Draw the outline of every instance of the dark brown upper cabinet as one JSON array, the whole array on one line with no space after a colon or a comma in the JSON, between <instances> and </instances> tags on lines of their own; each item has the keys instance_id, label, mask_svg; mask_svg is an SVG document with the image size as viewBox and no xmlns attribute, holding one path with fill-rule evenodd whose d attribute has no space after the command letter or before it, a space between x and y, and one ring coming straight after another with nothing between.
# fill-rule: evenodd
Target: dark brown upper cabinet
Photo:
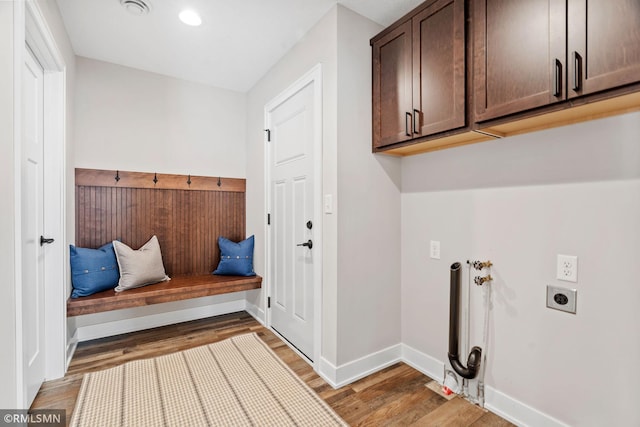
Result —
<instances>
[{"instance_id":1,"label":"dark brown upper cabinet","mask_svg":"<svg viewBox=\"0 0 640 427\"><path fill-rule=\"evenodd\" d=\"M373 151L405 156L530 132L627 112L640 110L640 0L428 0L371 40L373 59Z\"/></svg>"},{"instance_id":2,"label":"dark brown upper cabinet","mask_svg":"<svg viewBox=\"0 0 640 427\"><path fill-rule=\"evenodd\" d=\"M475 117L476 121L482 121L546 105L563 100L566 96L565 72L566 68L566 0L477 0L473 3L474 29L473 41L474 59L474 89Z\"/></svg>"},{"instance_id":3,"label":"dark brown upper cabinet","mask_svg":"<svg viewBox=\"0 0 640 427\"><path fill-rule=\"evenodd\" d=\"M572 98L640 81L640 0L568 0L568 29L567 51L568 55L568 97Z\"/></svg>"},{"instance_id":4,"label":"dark brown upper cabinet","mask_svg":"<svg viewBox=\"0 0 640 427\"><path fill-rule=\"evenodd\" d=\"M416 123L417 135L429 135L465 126L465 34L464 1L438 1L412 18L413 44L413 105Z\"/></svg>"},{"instance_id":5,"label":"dark brown upper cabinet","mask_svg":"<svg viewBox=\"0 0 640 427\"><path fill-rule=\"evenodd\" d=\"M479 0L473 2L474 30L473 43L474 61L475 121L480 122L516 113L640 81L640 0Z\"/></svg>"},{"instance_id":6,"label":"dark brown upper cabinet","mask_svg":"<svg viewBox=\"0 0 640 427\"><path fill-rule=\"evenodd\" d=\"M373 145L375 149L462 127L466 123L465 104L465 11L464 0L439 0L420 10L400 25L372 40L373 54Z\"/></svg>"},{"instance_id":7,"label":"dark brown upper cabinet","mask_svg":"<svg viewBox=\"0 0 640 427\"><path fill-rule=\"evenodd\" d=\"M412 138L412 69L411 40L411 22L409 21L383 36L373 44L373 142L374 148L386 146L391 144L408 140Z\"/></svg>"}]
</instances>

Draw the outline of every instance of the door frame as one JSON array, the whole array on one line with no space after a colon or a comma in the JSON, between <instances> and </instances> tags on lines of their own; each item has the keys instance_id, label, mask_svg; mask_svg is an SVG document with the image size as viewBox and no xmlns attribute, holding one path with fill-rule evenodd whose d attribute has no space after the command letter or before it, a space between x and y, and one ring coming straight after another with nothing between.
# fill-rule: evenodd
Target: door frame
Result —
<instances>
[{"instance_id":1,"label":"door frame","mask_svg":"<svg viewBox=\"0 0 640 427\"><path fill-rule=\"evenodd\" d=\"M322 301L323 231L322 194L323 184L322 156L323 152L323 135L322 128L323 124L322 77L322 64L317 64L310 70L265 105L264 110L264 121L265 129L271 129L270 114L277 107L309 84L313 84L314 100L314 140L313 144L314 162L314 206L313 219L315 231L314 236L314 269L313 274L314 282L313 301L314 313L314 342L313 363L286 340L282 340L307 362L311 364L315 371L320 370L320 365L322 334ZM262 303L265 308L265 322L267 327L277 335L281 335L271 327L271 314L267 306L267 297L272 294L271 272L271 228L265 220L265 273L266 285ZM272 200L271 187L271 147L265 134L264 154L265 164L265 194L264 219L269 214Z\"/></svg>"},{"instance_id":2,"label":"door frame","mask_svg":"<svg viewBox=\"0 0 640 427\"><path fill-rule=\"evenodd\" d=\"M44 70L44 160L43 168L45 212L43 234L54 237L57 241L45 248L44 276L45 280L45 381L64 376L67 366L67 335L66 312L67 282L66 229L65 225L66 211L66 165L65 152L66 130L66 65L49 27L36 1L29 0L24 2L14 2L14 94L14 159L15 201L14 242L15 262L14 271L15 279L16 379L18 408L26 406L26 387L24 381L22 310L23 303L21 238L22 216L21 208L22 102L21 96L24 55L27 44Z\"/></svg>"}]
</instances>

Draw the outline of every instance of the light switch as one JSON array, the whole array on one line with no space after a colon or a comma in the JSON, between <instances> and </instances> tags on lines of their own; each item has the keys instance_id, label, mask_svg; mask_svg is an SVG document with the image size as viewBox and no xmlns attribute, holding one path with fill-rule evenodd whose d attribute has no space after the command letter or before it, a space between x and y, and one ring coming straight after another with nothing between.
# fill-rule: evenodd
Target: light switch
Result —
<instances>
[{"instance_id":1,"label":"light switch","mask_svg":"<svg viewBox=\"0 0 640 427\"><path fill-rule=\"evenodd\" d=\"M430 243L430 258L435 259L440 259L440 242L431 240Z\"/></svg>"},{"instance_id":2,"label":"light switch","mask_svg":"<svg viewBox=\"0 0 640 427\"><path fill-rule=\"evenodd\" d=\"M332 195L330 194L325 194L324 197L324 213L327 214L332 214L333 212L333 204Z\"/></svg>"}]
</instances>

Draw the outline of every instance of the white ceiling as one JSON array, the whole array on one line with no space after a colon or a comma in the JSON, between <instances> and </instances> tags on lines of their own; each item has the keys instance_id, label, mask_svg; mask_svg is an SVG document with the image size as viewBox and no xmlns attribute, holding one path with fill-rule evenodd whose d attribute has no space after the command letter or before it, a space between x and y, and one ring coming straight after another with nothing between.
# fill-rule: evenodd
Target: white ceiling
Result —
<instances>
[{"instance_id":1,"label":"white ceiling","mask_svg":"<svg viewBox=\"0 0 640 427\"><path fill-rule=\"evenodd\" d=\"M335 4L339 3L385 26L390 24L424 0L147 0L152 10L145 16L136 16L126 11L120 4L120 0L57 0L66 27L76 54L82 56L245 93ZM201 27L189 27L178 20L178 13L185 8L197 9L203 20Z\"/></svg>"}]
</instances>

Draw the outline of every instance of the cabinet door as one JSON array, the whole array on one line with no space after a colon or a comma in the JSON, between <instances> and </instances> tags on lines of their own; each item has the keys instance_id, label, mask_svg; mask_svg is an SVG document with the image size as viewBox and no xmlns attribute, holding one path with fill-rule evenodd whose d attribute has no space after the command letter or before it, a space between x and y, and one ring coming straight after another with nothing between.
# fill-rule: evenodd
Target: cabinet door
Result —
<instances>
[{"instance_id":1,"label":"cabinet door","mask_svg":"<svg viewBox=\"0 0 640 427\"><path fill-rule=\"evenodd\" d=\"M569 0L568 9L569 97L574 97L640 81L640 0Z\"/></svg>"},{"instance_id":2,"label":"cabinet door","mask_svg":"<svg viewBox=\"0 0 640 427\"><path fill-rule=\"evenodd\" d=\"M566 16L566 0L477 0L472 3L474 7L474 96L476 121L482 121L550 104L565 98Z\"/></svg>"},{"instance_id":3,"label":"cabinet door","mask_svg":"<svg viewBox=\"0 0 640 427\"><path fill-rule=\"evenodd\" d=\"M413 37L413 132L415 136L424 136L465 126L465 12L463 0L440 0L415 16L412 21Z\"/></svg>"},{"instance_id":4,"label":"cabinet door","mask_svg":"<svg viewBox=\"0 0 640 427\"><path fill-rule=\"evenodd\" d=\"M412 139L412 95L411 87L412 83L411 30L411 22L409 21L373 43L373 146L376 148Z\"/></svg>"}]
</instances>

